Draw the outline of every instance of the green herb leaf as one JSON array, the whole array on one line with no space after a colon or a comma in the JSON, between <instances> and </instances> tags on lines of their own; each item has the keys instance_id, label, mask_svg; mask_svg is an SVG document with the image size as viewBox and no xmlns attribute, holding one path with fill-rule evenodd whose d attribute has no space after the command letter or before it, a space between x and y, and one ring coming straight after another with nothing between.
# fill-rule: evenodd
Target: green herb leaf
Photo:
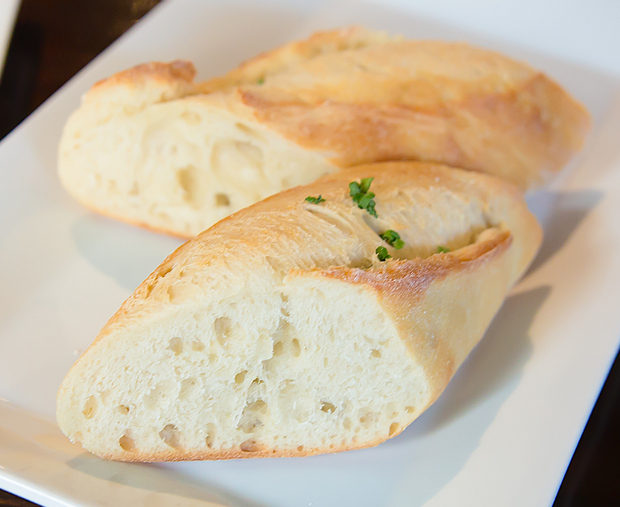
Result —
<instances>
[{"instance_id":1,"label":"green herb leaf","mask_svg":"<svg viewBox=\"0 0 620 507\"><path fill-rule=\"evenodd\" d=\"M325 198L324 200L320 194L318 197L309 196L305 198L305 201L315 204L318 204L325 201Z\"/></svg>"},{"instance_id":2,"label":"green herb leaf","mask_svg":"<svg viewBox=\"0 0 620 507\"><path fill-rule=\"evenodd\" d=\"M260 85L264 84L265 80L263 77L262 77L257 80L257 84Z\"/></svg>"},{"instance_id":3,"label":"green herb leaf","mask_svg":"<svg viewBox=\"0 0 620 507\"><path fill-rule=\"evenodd\" d=\"M386 248L382 246L378 246L375 252L380 262L386 261L386 260L391 258Z\"/></svg>"},{"instance_id":4,"label":"green herb leaf","mask_svg":"<svg viewBox=\"0 0 620 507\"><path fill-rule=\"evenodd\" d=\"M362 194L361 189L359 185L356 181L354 181L350 183L349 182L350 196L355 200L358 195Z\"/></svg>"},{"instance_id":5,"label":"green herb leaf","mask_svg":"<svg viewBox=\"0 0 620 507\"><path fill-rule=\"evenodd\" d=\"M375 208L376 204L374 200L375 194L369 191L370 186L374 178L370 177L368 178L363 178L359 183L355 181L349 183L350 195L355 203L357 204L360 209L365 209L371 216L378 217Z\"/></svg>"},{"instance_id":6,"label":"green herb leaf","mask_svg":"<svg viewBox=\"0 0 620 507\"><path fill-rule=\"evenodd\" d=\"M438 246L437 249L437 253L447 253L451 251L449 249L442 246Z\"/></svg>"},{"instance_id":7,"label":"green herb leaf","mask_svg":"<svg viewBox=\"0 0 620 507\"><path fill-rule=\"evenodd\" d=\"M400 236L396 231L392 230L388 230L381 234L380 235L381 238L396 249L402 249L404 245L404 241L400 237Z\"/></svg>"},{"instance_id":8,"label":"green herb leaf","mask_svg":"<svg viewBox=\"0 0 620 507\"><path fill-rule=\"evenodd\" d=\"M360 184L360 188L363 193L367 193L373 180L374 180L374 177L369 177L367 178L362 178Z\"/></svg>"},{"instance_id":9,"label":"green herb leaf","mask_svg":"<svg viewBox=\"0 0 620 507\"><path fill-rule=\"evenodd\" d=\"M374 200L371 200L367 206L366 207L366 211L372 216L376 218L378 218L377 211L376 213L375 206L376 204Z\"/></svg>"},{"instance_id":10,"label":"green herb leaf","mask_svg":"<svg viewBox=\"0 0 620 507\"><path fill-rule=\"evenodd\" d=\"M366 209L370 204L375 196L375 194L371 192L369 192L362 195L361 196L356 202L357 202L359 207L363 209Z\"/></svg>"}]
</instances>

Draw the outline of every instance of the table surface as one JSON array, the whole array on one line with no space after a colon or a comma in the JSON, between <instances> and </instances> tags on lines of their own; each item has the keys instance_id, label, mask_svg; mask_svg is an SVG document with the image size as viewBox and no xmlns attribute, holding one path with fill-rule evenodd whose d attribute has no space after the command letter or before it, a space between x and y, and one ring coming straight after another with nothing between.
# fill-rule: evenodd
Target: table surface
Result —
<instances>
[{"instance_id":1,"label":"table surface","mask_svg":"<svg viewBox=\"0 0 620 507\"><path fill-rule=\"evenodd\" d=\"M11 40L0 87L0 140L63 84L157 4L161 0L91 0L87 2L76 2L72 0L22 0ZM620 355L616 360L589 420L555 500L554 507L605 506L620 506L620 434L617 430L620 426ZM0 489L0 506L23 507L36 505Z\"/></svg>"}]
</instances>

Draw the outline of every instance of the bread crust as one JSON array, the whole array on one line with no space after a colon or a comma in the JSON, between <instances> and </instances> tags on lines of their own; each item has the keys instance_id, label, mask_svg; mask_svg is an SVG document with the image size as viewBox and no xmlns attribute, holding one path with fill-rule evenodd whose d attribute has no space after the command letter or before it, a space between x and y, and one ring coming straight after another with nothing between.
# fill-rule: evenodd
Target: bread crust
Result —
<instances>
[{"instance_id":1,"label":"bread crust","mask_svg":"<svg viewBox=\"0 0 620 507\"><path fill-rule=\"evenodd\" d=\"M98 144L81 145L81 138L97 139L98 126L118 116L131 117L144 109L168 102L183 111L204 111L204 106L220 109L234 119L271 132L301 149L300 156L318 155L334 169L367 163L395 160L413 160L435 162L494 175L511 182L523 190L536 187L562 168L580 148L591 126L587 110L552 79L527 65L500 54L460 43L407 40L356 27L317 33L305 40L292 42L249 60L224 76L201 83L194 82L195 70L191 62L149 63L122 72L96 84L66 125L59 152L59 169L64 186L87 205L91 196L81 196L75 174L88 170L94 156L88 151ZM99 204L91 207L133 223L136 219ZM160 166L149 158L148 165L172 173L180 168ZM166 231L184 237L192 237L194 231L176 230ZM161 224L147 224L152 229L163 230ZM141 142L141 133L133 142Z\"/></svg>"},{"instance_id":2,"label":"bread crust","mask_svg":"<svg viewBox=\"0 0 620 507\"><path fill-rule=\"evenodd\" d=\"M319 259L325 249L339 250L344 244L321 244L321 238L309 238L299 226L310 211L304 197L322 194L329 209L351 209L346 213L354 213L357 208L348 194L348 182L372 176L380 214L394 202L418 188L429 189L437 188L483 202L493 226L473 243L448 253L394 260L365 269L342 265L316 266L302 269L292 267L286 277L330 278L339 283L357 287L371 295L396 327L400 337L425 370L431 389L429 403L412 414L409 423L425 410L442 392L466 356L480 339L510 287L526 269L540 245L542 233L535 219L528 211L520 192L513 186L498 179L434 164L407 162L392 162L354 167L321 178L312 184L287 190L229 216L176 250L141 284L103 328L93 343L68 374L58 394L58 417L60 426L64 431L63 414L69 410L71 384L81 380L74 372L80 361L87 361L96 346L119 330L127 329L150 315L164 313L171 303L166 300L149 297L154 290L166 291L177 283L179 271L191 269L198 284L202 273L226 272L245 277L269 255L295 266L297 257L304 256L310 245L314 245ZM104 458L126 461L161 461L306 456L375 446L389 436L374 440L330 447L272 449L258 446L256 450L222 449L187 450L175 448L160 452L90 450ZM279 249L280 237L292 241L298 248L284 253ZM466 320L459 309L465 300L471 307ZM235 259L242 263L239 268L228 263ZM269 227L270 223L280 224L275 230ZM406 425L394 432L393 437L404 429Z\"/></svg>"},{"instance_id":3,"label":"bread crust","mask_svg":"<svg viewBox=\"0 0 620 507\"><path fill-rule=\"evenodd\" d=\"M516 184L523 190L539 184L561 168L581 147L590 125L588 112L559 86L540 72L495 53L462 44L433 41L399 41L325 55L304 62L265 81L264 86L245 85L230 91L230 101L246 106L257 121L306 149L333 154L328 160L341 167L388 160L418 160L442 163L499 176Z\"/></svg>"},{"instance_id":4,"label":"bread crust","mask_svg":"<svg viewBox=\"0 0 620 507\"><path fill-rule=\"evenodd\" d=\"M263 71L267 77L262 85L256 84L242 66L230 74L244 73L245 79L230 78L231 86L219 89L229 97L207 96L232 110L264 125L308 150L324 152L331 162L341 167L392 160L416 160L440 163L495 175L512 182L524 190L538 185L563 167L582 146L590 125L589 112L559 85L539 71L498 53L465 44L436 41L390 39L385 36L374 39L368 34L364 44L345 46L338 51L317 51L309 59L304 52L289 67L282 67L279 56L282 49L260 56L261 65L274 71ZM285 47L293 52L300 42Z\"/></svg>"}]
</instances>

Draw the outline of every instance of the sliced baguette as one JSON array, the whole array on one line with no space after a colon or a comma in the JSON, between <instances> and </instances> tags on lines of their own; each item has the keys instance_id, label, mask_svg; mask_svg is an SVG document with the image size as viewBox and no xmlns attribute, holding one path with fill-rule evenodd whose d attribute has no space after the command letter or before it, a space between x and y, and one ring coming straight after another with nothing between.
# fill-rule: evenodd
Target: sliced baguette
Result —
<instances>
[{"instance_id":1,"label":"sliced baguette","mask_svg":"<svg viewBox=\"0 0 620 507\"><path fill-rule=\"evenodd\" d=\"M439 396L463 360L481 338L509 289L524 271L540 246L541 230L516 187L492 177L432 164L396 162L353 167L276 195L228 217L177 249L125 302L65 378L57 398L57 419L63 433L100 457L126 461L199 460L278 456L304 456L373 446L401 432ZM355 204L349 194L348 183L373 176L377 219ZM378 236L390 228L404 239L404 248L395 250ZM393 258L381 263L374 251L384 246ZM317 205L305 201L307 195L326 199ZM439 246L451 251L437 254Z\"/></svg>"},{"instance_id":2,"label":"sliced baguette","mask_svg":"<svg viewBox=\"0 0 620 507\"><path fill-rule=\"evenodd\" d=\"M356 164L390 160L418 160L433 161L500 176L526 189L562 167L581 146L590 122L587 111L554 82L533 68L495 53L461 44L435 41L409 41L358 28L319 33L307 40L295 42L250 60L225 76L202 83L193 82L195 70L190 62L152 63L127 70L95 85L83 98L81 107L68 119L59 148L59 172L63 185L78 201L104 214L184 237L191 237L232 212L286 188L311 182L322 175Z\"/></svg>"}]
</instances>

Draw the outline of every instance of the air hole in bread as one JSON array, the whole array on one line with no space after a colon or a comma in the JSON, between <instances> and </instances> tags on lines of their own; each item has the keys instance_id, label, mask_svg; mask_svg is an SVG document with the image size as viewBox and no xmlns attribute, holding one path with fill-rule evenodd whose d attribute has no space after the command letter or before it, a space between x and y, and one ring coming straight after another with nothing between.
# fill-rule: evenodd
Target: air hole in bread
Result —
<instances>
[{"instance_id":1,"label":"air hole in bread","mask_svg":"<svg viewBox=\"0 0 620 507\"><path fill-rule=\"evenodd\" d=\"M381 352L379 350L375 349L374 348L371 352L371 356L375 358L381 358Z\"/></svg>"},{"instance_id":2,"label":"air hole in bread","mask_svg":"<svg viewBox=\"0 0 620 507\"><path fill-rule=\"evenodd\" d=\"M181 386L178 397L181 400L191 399L192 398L197 385L197 379L193 378L186 378L181 382Z\"/></svg>"},{"instance_id":3,"label":"air hole in bread","mask_svg":"<svg viewBox=\"0 0 620 507\"><path fill-rule=\"evenodd\" d=\"M166 291L170 303L174 304L178 304L188 299L194 291L195 287L191 284L185 284L178 283L169 286Z\"/></svg>"},{"instance_id":4,"label":"air hole in bread","mask_svg":"<svg viewBox=\"0 0 620 507\"><path fill-rule=\"evenodd\" d=\"M192 341L191 345L191 349L198 352L204 350L205 346L202 341L196 339Z\"/></svg>"},{"instance_id":5,"label":"air hole in bread","mask_svg":"<svg viewBox=\"0 0 620 507\"><path fill-rule=\"evenodd\" d=\"M144 397L144 405L148 410L155 408L157 405L171 394L171 386L165 383L161 383L154 388L149 391Z\"/></svg>"},{"instance_id":6,"label":"air hole in bread","mask_svg":"<svg viewBox=\"0 0 620 507\"><path fill-rule=\"evenodd\" d=\"M198 208L202 205L201 192L201 181L199 169L193 165L190 165L178 170L176 175L177 177L177 181L182 192L183 200L188 204L194 208Z\"/></svg>"},{"instance_id":7,"label":"air hole in bread","mask_svg":"<svg viewBox=\"0 0 620 507\"><path fill-rule=\"evenodd\" d=\"M248 402L242 413L240 421L237 428L245 433L252 433L254 432L263 425L262 418L266 415L268 407L266 403L260 399L253 402Z\"/></svg>"},{"instance_id":8,"label":"air hole in bread","mask_svg":"<svg viewBox=\"0 0 620 507\"><path fill-rule=\"evenodd\" d=\"M284 346L282 342L278 341L274 343L273 348L273 357L278 357L282 355L283 354Z\"/></svg>"},{"instance_id":9,"label":"air hole in bread","mask_svg":"<svg viewBox=\"0 0 620 507\"><path fill-rule=\"evenodd\" d=\"M230 205L230 199L228 195L224 193L218 193L216 194L215 195L215 205L218 207L226 207Z\"/></svg>"},{"instance_id":10,"label":"air hole in bread","mask_svg":"<svg viewBox=\"0 0 620 507\"><path fill-rule=\"evenodd\" d=\"M393 436L394 434L398 432L400 426L398 422L395 422L391 424L389 428L389 436Z\"/></svg>"},{"instance_id":11,"label":"air hole in bread","mask_svg":"<svg viewBox=\"0 0 620 507\"><path fill-rule=\"evenodd\" d=\"M328 413L332 413L335 411L336 407L332 404L328 402L321 402L321 411Z\"/></svg>"},{"instance_id":12,"label":"air hole in bread","mask_svg":"<svg viewBox=\"0 0 620 507\"><path fill-rule=\"evenodd\" d=\"M134 181L131 186L128 193L132 196L135 196L139 194L139 187L137 182L135 181Z\"/></svg>"},{"instance_id":13,"label":"air hole in bread","mask_svg":"<svg viewBox=\"0 0 620 507\"><path fill-rule=\"evenodd\" d=\"M324 362L324 367L328 367L329 363L329 361L327 357L324 357L323 364Z\"/></svg>"},{"instance_id":14,"label":"air hole in bread","mask_svg":"<svg viewBox=\"0 0 620 507\"><path fill-rule=\"evenodd\" d=\"M152 291L155 286L155 284L148 284L145 289L145 296L143 297L147 298L149 297Z\"/></svg>"},{"instance_id":15,"label":"air hole in bread","mask_svg":"<svg viewBox=\"0 0 620 507\"><path fill-rule=\"evenodd\" d=\"M305 446L301 445L297 447L297 451L299 452L303 452L304 448L304 447Z\"/></svg>"},{"instance_id":16,"label":"air hole in bread","mask_svg":"<svg viewBox=\"0 0 620 507\"><path fill-rule=\"evenodd\" d=\"M379 418L379 414L371 411L364 411L359 418L360 422L364 428L369 428L373 426L377 422Z\"/></svg>"},{"instance_id":17,"label":"air hole in bread","mask_svg":"<svg viewBox=\"0 0 620 507\"><path fill-rule=\"evenodd\" d=\"M252 433L262 426L262 422L259 418L255 417L249 418L251 417L244 417L240 422L237 428L245 433Z\"/></svg>"},{"instance_id":18,"label":"air hole in bread","mask_svg":"<svg viewBox=\"0 0 620 507\"><path fill-rule=\"evenodd\" d=\"M299 341L295 338L291 341L291 347L292 355L295 357L299 357L301 354L301 349Z\"/></svg>"},{"instance_id":19,"label":"air hole in bread","mask_svg":"<svg viewBox=\"0 0 620 507\"><path fill-rule=\"evenodd\" d=\"M351 419L347 417L347 418L344 419L343 424L344 429L349 430L351 429L352 425Z\"/></svg>"},{"instance_id":20,"label":"air hole in bread","mask_svg":"<svg viewBox=\"0 0 620 507\"><path fill-rule=\"evenodd\" d=\"M195 112L191 111L183 111L180 115L181 119L190 125L197 125L201 122L201 118L199 114Z\"/></svg>"},{"instance_id":21,"label":"air hole in bread","mask_svg":"<svg viewBox=\"0 0 620 507\"><path fill-rule=\"evenodd\" d=\"M248 405L248 409L249 408L254 411L261 412L262 412L266 411L267 407L267 403L260 399Z\"/></svg>"},{"instance_id":22,"label":"air hole in bread","mask_svg":"<svg viewBox=\"0 0 620 507\"><path fill-rule=\"evenodd\" d=\"M129 412L129 407L125 405L119 405L118 409L119 413L123 415L127 415Z\"/></svg>"},{"instance_id":23,"label":"air hole in bread","mask_svg":"<svg viewBox=\"0 0 620 507\"><path fill-rule=\"evenodd\" d=\"M286 265L284 262L277 258L272 256L265 256L265 260L274 271L276 273L282 276L285 275L287 270ZM284 297L284 295L281 296Z\"/></svg>"},{"instance_id":24,"label":"air hole in bread","mask_svg":"<svg viewBox=\"0 0 620 507\"><path fill-rule=\"evenodd\" d=\"M181 339L177 337L173 337L175 338L170 339L168 349L172 351L173 352L175 356L178 356L182 353L183 349L183 343Z\"/></svg>"},{"instance_id":25,"label":"air hole in bread","mask_svg":"<svg viewBox=\"0 0 620 507\"><path fill-rule=\"evenodd\" d=\"M97 402L94 396L90 396L87 400L82 411L82 413L85 419L91 419L95 414L97 407Z\"/></svg>"},{"instance_id":26,"label":"air hole in bread","mask_svg":"<svg viewBox=\"0 0 620 507\"><path fill-rule=\"evenodd\" d=\"M211 423L207 423L207 435L205 439L205 442L208 448L212 448L215 441L216 433L216 428L215 424Z\"/></svg>"},{"instance_id":27,"label":"air hole in bread","mask_svg":"<svg viewBox=\"0 0 620 507\"><path fill-rule=\"evenodd\" d=\"M259 379L260 378L255 378L252 382L250 386L251 387L256 386L262 384L264 384L264 381Z\"/></svg>"},{"instance_id":28,"label":"air hole in bread","mask_svg":"<svg viewBox=\"0 0 620 507\"><path fill-rule=\"evenodd\" d=\"M165 277L173 270L173 266L169 265L160 266L160 267L154 274L155 276L152 284L149 286L151 291L154 288L159 279L161 279Z\"/></svg>"},{"instance_id":29,"label":"air hole in bread","mask_svg":"<svg viewBox=\"0 0 620 507\"><path fill-rule=\"evenodd\" d=\"M263 196L257 190L257 188L269 186L263 170L263 153L261 149L249 142L230 140L223 140L214 144L211 154L211 167L218 181L226 187L234 187L242 189L251 194L258 200Z\"/></svg>"},{"instance_id":30,"label":"air hole in bread","mask_svg":"<svg viewBox=\"0 0 620 507\"><path fill-rule=\"evenodd\" d=\"M168 445L172 447L179 447L180 441L180 434L176 426L172 424L167 424L159 433L160 438Z\"/></svg>"},{"instance_id":31,"label":"air hole in bread","mask_svg":"<svg viewBox=\"0 0 620 507\"><path fill-rule=\"evenodd\" d=\"M247 373L247 370L245 370L238 373L237 374L234 379L235 383L238 384L243 384L244 381Z\"/></svg>"},{"instance_id":32,"label":"air hole in bread","mask_svg":"<svg viewBox=\"0 0 620 507\"><path fill-rule=\"evenodd\" d=\"M412 406L406 406L405 409L406 412L409 413L414 413L416 409Z\"/></svg>"},{"instance_id":33,"label":"air hole in bread","mask_svg":"<svg viewBox=\"0 0 620 507\"><path fill-rule=\"evenodd\" d=\"M135 444L134 439L130 438L126 433L121 436L119 440L119 444L122 449L127 452L131 452L135 450Z\"/></svg>"},{"instance_id":34,"label":"air hole in bread","mask_svg":"<svg viewBox=\"0 0 620 507\"><path fill-rule=\"evenodd\" d=\"M399 415L398 406L394 403L390 403L386 406L385 410L385 414L386 412L388 418L391 419L396 419Z\"/></svg>"},{"instance_id":35,"label":"air hole in bread","mask_svg":"<svg viewBox=\"0 0 620 507\"><path fill-rule=\"evenodd\" d=\"M259 450L256 440L252 439L247 439L249 440L246 440L240 444L240 450L243 452L255 452Z\"/></svg>"},{"instance_id":36,"label":"air hole in bread","mask_svg":"<svg viewBox=\"0 0 620 507\"><path fill-rule=\"evenodd\" d=\"M252 138L262 141L264 141L264 136L258 132L254 129L242 123L238 122L235 125L236 129L237 129L244 134Z\"/></svg>"},{"instance_id":37,"label":"air hole in bread","mask_svg":"<svg viewBox=\"0 0 620 507\"><path fill-rule=\"evenodd\" d=\"M288 296L283 293L280 293L280 297L282 302L281 310L281 314L285 317L291 316L290 315L290 313L288 309L288 303L289 299Z\"/></svg>"},{"instance_id":38,"label":"air hole in bread","mask_svg":"<svg viewBox=\"0 0 620 507\"><path fill-rule=\"evenodd\" d=\"M214 329L217 341L222 347L226 347L229 342L236 339L241 339L245 333L242 327L234 323L229 317L218 317L214 322Z\"/></svg>"}]
</instances>

